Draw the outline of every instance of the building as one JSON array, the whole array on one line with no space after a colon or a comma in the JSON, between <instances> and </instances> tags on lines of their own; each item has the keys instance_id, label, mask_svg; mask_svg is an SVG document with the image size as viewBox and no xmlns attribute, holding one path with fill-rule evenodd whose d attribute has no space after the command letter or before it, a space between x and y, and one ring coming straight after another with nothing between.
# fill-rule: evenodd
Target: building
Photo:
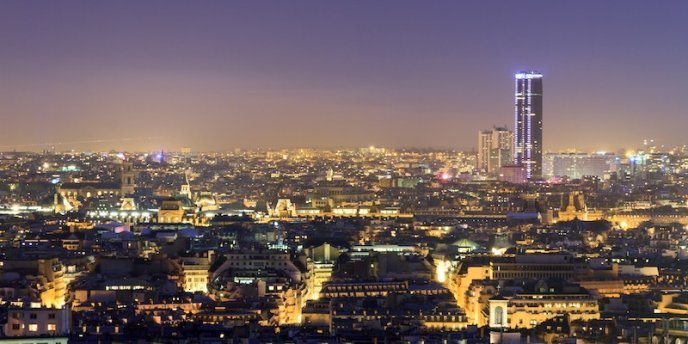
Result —
<instances>
[{"instance_id":1,"label":"building","mask_svg":"<svg viewBox=\"0 0 688 344\"><path fill-rule=\"evenodd\" d=\"M203 257L180 257L183 276L184 291L189 292L200 292L207 293L208 289L209 275L209 271L212 255L207 255Z\"/></svg>"},{"instance_id":2,"label":"building","mask_svg":"<svg viewBox=\"0 0 688 344\"><path fill-rule=\"evenodd\" d=\"M303 279L303 272L297 265L297 261L292 261L290 254L287 252L279 250L247 250L239 250L231 251L226 254L226 261L212 272L212 279L216 279L220 275L229 270L265 270L269 269L282 271L285 274L292 280L300 283ZM240 283L247 282L252 282L259 278L248 278L240 281Z\"/></svg>"},{"instance_id":3,"label":"building","mask_svg":"<svg viewBox=\"0 0 688 344\"><path fill-rule=\"evenodd\" d=\"M342 252L342 250L327 243L325 243L319 246L307 248L304 250L308 257L308 266L310 273L310 283L309 288L310 294L309 299L315 299L319 298L320 293L324 284L330 281L332 277L335 262Z\"/></svg>"},{"instance_id":4,"label":"building","mask_svg":"<svg viewBox=\"0 0 688 344\"><path fill-rule=\"evenodd\" d=\"M561 199L561 203L557 218L558 221L570 221L576 219L584 221L594 221L603 218L604 213L594 210L589 210L586 205L584 193L580 192L570 192L567 194L562 194Z\"/></svg>"},{"instance_id":5,"label":"building","mask_svg":"<svg viewBox=\"0 0 688 344\"><path fill-rule=\"evenodd\" d=\"M306 284L290 279L274 269L267 270L259 269L245 269L235 270L231 269L225 271L211 282L209 291L214 299L223 302L235 302L250 299L260 300L262 309L268 317L264 318L270 326L299 323L302 315L302 309L308 295Z\"/></svg>"},{"instance_id":6,"label":"building","mask_svg":"<svg viewBox=\"0 0 688 344\"><path fill-rule=\"evenodd\" d=\"M62 183L57 188L57 192L63 197L67 197L68 200L73 200L77 198L87 198L106 196L108 195L122 197L129 196L134 193L136 186L136 178L137 172L133 169L133 162L123 161L117 165L118 171L119 183L115 182L87 181Z\"/></svg>"},{"instance_id":7,"label":"building","mask_svg":"<svg viewBox=\"0 0 688 344\"><path fill-rule=\"evenodd\" d=\"M531 289L518 291L508 296L499 296L489 300L489 326L494 329L504 328L517 329L529 329L558 316L568 315L572 321L579 320L585 321L600 318L600 312L598 303L585 289L571 285L560 286L556 281L539 280Z\"/></svg>"},{"instance_id":8,"label":"building","mask_svg":"<svg viewBox=\"0 0 688 344\"><path fill-rule=\"evenodd\" d=\"M617 171L618 160L615 154L611 153L597 153L593 154L581 153L549 153L545 155L543 163L543 177L547 178L558 177L566 177L574 179L578 179L587 176L591 176L602 177L606 174Z\"/></svg>"},{"instance_id":9,"label":"building","mask_svg":"<svg viewBox=\"0 0 688 344\"><path fill-rule=\"evenodd\" d=\"M136 173L133 167L133 163L128 161L122 161L120 165L120 185L121 189L120 192L122 196L129 196L133 194L135 190L136 186Z\"/></svg>"},{"instance_id":10,"label":"building","mask_svg":"<svg viewBox=\"0 0 688 344\"><path fill-rule=\"evenodd\" d=\"M486 279L481 280L475 280L471 282L460 303L465 310L469 323L474 324L480 327L487 325L489 320L488 318L489 300L496 296L499 292L500 282L496 280Z\"/></svg>"},{"instance_id":11,"label":"building","mask_svg":"<svg viewBox=\"0 0 688 344\"><path fill-rule=\"evenodd\" d=\"M525 183L528 179L526 167L522 165L505 165L500 168L500 172L499 179L502 181L517 184Z\"/></svg>"},{"instance_id":12,"label":"building","mask_svg":"<svg viewBox=\"0 0 688 344\"><path fill-rule=\"evenodd\" d=\"M163 200L158 210L157 221L160 223L180 223L185 221L185 210L183 206L183 202L180 200L171 198Z\"/></svg>"},{"instance_id":13,"label":"building","mask_svg":"<svg viewBox=\"0 0 688 344\"><path fill-rule=\"evenodd\" d=\"M513 133L509 130L503 127L495 127L491 130L485 130L479 132L478 156L477 163L478 170L490 173L495 173L499 172L500 167L511 162L513 158L512 156L513 146Z\"/></svg>"},{"instance_id":14,"label":"building","mask_svg":"<svg viewBox=\"0 0 688 344\"><path fill-rule=\"evenodd\" d=\"M686 343L688 340L688 321L680 318L670 318L668 319L663 319L657 322L655 328L648 337L648 342L653 343Z\"/></svg>"},{"instance_id":15,"label":"building","mask_svg":"<svg viewBox=\"0 0 688 344\"><path fill-rule=\"evenodd\" d=\"M572 255L564 254L526 254L524 255L518 255L511 259L491 262L492 279L505 280L511 280L527 278L535 279L552 278L559 278L567 280L579 276L585 276L589 274L587 263L577 261Z\"/></svg>"},{"instance_id":16,"label":"building","mask_svg":"<svg viewBox=\"0 0 688 344\"><path fill-rule=\"evenodd\" d=\"M520 72L515 75L515 117L514 150L514 164L525 166L527 179L538 179L542 177L543 122L543 75L534 71Z\"/></svg>"},{"instance_id":17,"label":"building","mask_svg":"<svg viewBox=\"0 0 688 344\"><path fill-rule=\"evenodd\" d=\"M0 261L0 275L10 272L14 272L23 275L30 282L28 288L28 294L32 296L32 301L39 301L43 307L51 307L60 308L64 306L67 295L67 287L65 279L65 267L58 258L36 259L31 259L27 257L16 257L16 258Z\"/></svg>"},{"instance_id":18,"label":"building","mask_svg":"<svg viewBox=\"0 0 688 344\"><path fill-rule=\"evenodd\" d=\"M70 309L66 308L46 308L37 303L26 304L18 303L13 303L7 311L7 321L4 325L4 336L9 337L63 336L69 334L71 323ZM42 342L48 342L47 340Z\"/></svg>"},{"instance_id":19,"label":"building","mask_svg":"<svg viewBox=\"0 0 688 344\"><path fill-rule=\"evenodd\" d=\"M66 197L71 200L77 198L86 198L86 199L98 196L98 197L111 195L118 196L122 196L121 192L122 190L121 185L117 183L107 182L92 182L82 182L74 183L70 182L59 185L57 189L58 193L63 197Z\"/></svg>"}]
</instances>

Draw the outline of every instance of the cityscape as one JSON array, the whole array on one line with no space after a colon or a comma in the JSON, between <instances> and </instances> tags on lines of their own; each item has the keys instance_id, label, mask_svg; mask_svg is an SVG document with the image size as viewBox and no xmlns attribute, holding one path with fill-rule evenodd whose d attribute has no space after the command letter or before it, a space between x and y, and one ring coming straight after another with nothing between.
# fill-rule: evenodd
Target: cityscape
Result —
<instances>
[{"instance_id":1,"label":"cityscape","mask_svg":"<svg viewBox=\"0 0 688 344\"><path fill-rule=\"evenodd\" d=\"M539 26L525 25L523 33L549 38L538 43L552 50L527 46L511 57L523 67L506 67L479 52L464 78L453 81L465 94L442 98L430 81L436 66L400 76L397 66L427 61L413 49L449 49L438 38L450 25L461 42L470 42L458 28L484 22L473 34L496 47L464 50L496 49L510 38L508 14L496 10L518 7L520 3L495 2L492 6L464 2L196 2L0 2L0 44L9 50L0 54L0 69L7 77L0 89L0 180L0 343L49 344L84 343L610 343L688 344L688 142L684 102L686 73L688 8L684 2L599 1L573 4L526 0L516 22L526 13L541 15L548 33L541 35ZM634 74L644 88L618 79L602 84L547 59L564 61L555 50L559 39L572 43L571 51L594 51L600 61ZM626 65L610 55L628 48L622 42L656 51L657 61L629 56ZM453 104L453 97L468 104L445 123L439 109ZM635 108L641 103L656 112L614 114L622 107ZM224 81L237 95L227 96L212 87ZM308 62L291 60L305 49L314 53ZM582 25L578 34L568 34L571 20ZM335 60L340 45L355 48ZM478 80L483 67L498 76ZM360 32L337 23L361 23ZM277 76L291 75L293 82L282 83ZM612 101L627 91L625 104ZM275 48L275 56L254 53ZM601 48L594 40L610 36ZM214 118L218 105L228 110ZM379 109L389 98L398 103ZM345 60L351 63L323 72Z\"/></svg>"}]
</instances>

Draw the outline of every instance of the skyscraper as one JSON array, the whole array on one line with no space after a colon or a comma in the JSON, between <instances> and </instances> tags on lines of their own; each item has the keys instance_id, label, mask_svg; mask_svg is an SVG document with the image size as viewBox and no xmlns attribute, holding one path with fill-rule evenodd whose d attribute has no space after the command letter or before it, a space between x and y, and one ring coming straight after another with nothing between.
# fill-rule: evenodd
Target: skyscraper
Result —
<instances>
[{"instance_id":1,"label":"skyscraper","mask_svg":"<svg viewBox=\"0 0 688 344\"><path fill-rule=\"evenodd\" d=\"M490 173L497 173L503 165L511 163L512 159L513 143L513 133L504 127L493 127L492 130L479 131L478 158L478 169Z\"/></svg>"},{"instance_id":2,"label":"skyscraper","mask_svg":"<svg viewBox=\"0 0 688 344\"><path fill-rule=\"evenodd\" d=\"M542 74L533 71L515 73L515 108L514 161L516 165L524 165L528 179L537 179L542 177L542 149L543 129L542 125L543 111L543 105L542 101L543 87Z\"/></svg>"},{"instance_id":3,"label":"skyscraper","mask_svg":"<svg viewBox=\"0 0 688 344\"><path fill-rule=\"evenodd\" d=\"M477 159L477 170L482 171L489 172L489 165L492 146L492 130L483 130L479 132L478 154Z\"/></svg>"}]
</instances>

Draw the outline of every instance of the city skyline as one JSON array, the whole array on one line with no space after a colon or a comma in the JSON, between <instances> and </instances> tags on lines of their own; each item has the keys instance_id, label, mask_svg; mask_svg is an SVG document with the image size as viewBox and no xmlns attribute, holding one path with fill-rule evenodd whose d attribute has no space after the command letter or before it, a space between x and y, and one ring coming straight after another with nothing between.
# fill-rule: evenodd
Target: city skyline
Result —
<instances>
[{"instance_id":1,"label":"city skyline","mask_svg":"<svg viewBox=\"0 0 688 344\"><path fill-rule=\"evenodd\" d=\"M675 0L521 1L315 0L178 0L60 1L0 0L0 343L46 344L133 343L427 343L515 344L532 343L688 343L688 150L685 85L688 75L688 2Z\"/></svg>"},{"instance_id":2,"label":"city skyline","mask_svg":"<svg viewBox=\"0 0 688 344\"><path fill-rule=\"evenodd\" d=\"M531 1L517 4L437 3L419 5L413 2L320 4L316 2L292 2L288 4L212 3L193 7L180 2L98 4L74 1L64 5L8 1L0 4L0 42L6 48L0 56L0 114L5 121L0 132L0 150L42 150L56 144L58 150L174 150L187 145L195 151L221 151L236 148L312 147L316 148L376 146L475 149L475 131L510 122L513 115L513 73L534 68L548 77L544 151L572 148L588 151L639 147L643 139L653 139L669 147L686 143L682 136L688 124L682 121L688 102L683 95L683 82L688 76L688 45L680 35L688 29L683 2L615 2L572 4ZM529 44L517 44L522 37L529 37Z\"/></svg>"}]
</instances>

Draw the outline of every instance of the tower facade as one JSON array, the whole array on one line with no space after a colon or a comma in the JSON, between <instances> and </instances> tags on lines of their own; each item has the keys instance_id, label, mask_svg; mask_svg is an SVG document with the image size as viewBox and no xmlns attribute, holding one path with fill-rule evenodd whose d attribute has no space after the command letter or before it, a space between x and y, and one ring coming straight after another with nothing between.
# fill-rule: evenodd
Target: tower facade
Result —
<instances>
[{"instance_id":1,"label":"tower facade","mask_svg":"<svg viewBox=\"0 0 688 344\"><path fill-rule=\"evenodd\" d=\"M120 177L121 193L122 197L128 196L133 194L135 190L136 184L135 185L136 173L133 167L133 163L128 161L122 161L120 167Z\"/></svg>"},{"instance_id":2,"label":"tower facade","mask_svg":"<svg viewBox=\"0 0 688 344\"><path fill-rule=\"evenodd\" d=\"M524 166L526 173L528 179L538 179L542 177L542 155L543 127L542 123L543 119L543 74L533 71L515 73L515 116L514 151L513 155L515 164Z\"/></svg>"},{"instance_id":3,"label":"tower facade","mask_svg":"<svg viewBox=\"0 0 688 344\"><path fill-rule=\"evenodd\" d=\"M192 194L187 172L186 170L184 173L184 184L182 184L180 192L180 195L185 196L189 199L191 200L192 198Z\"/></svg>"}]
</instances>

